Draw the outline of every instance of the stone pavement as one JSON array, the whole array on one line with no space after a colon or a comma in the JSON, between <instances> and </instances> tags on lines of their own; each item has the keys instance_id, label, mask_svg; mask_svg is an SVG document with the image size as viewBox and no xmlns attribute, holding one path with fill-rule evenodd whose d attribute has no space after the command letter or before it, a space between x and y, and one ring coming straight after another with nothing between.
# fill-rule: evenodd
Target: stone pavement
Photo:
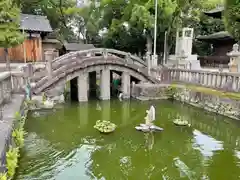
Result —
<instances>
[{"instance_id":1,"label":"stone pavement","mask_svg":"<svg viewBox=\"0 0 240 180\"><path fill-rule=\"evenodd\" d=\"M18 95L20 94L14 95L16 94L12 95L12 98L10 102L4 105L3 110L3 117L0 121L0 154L1 152L0 161L0 165L2 168L5 164L5 160L6 152L10 143L11 143L11 135L13 126L13 122L15 117L15 113L20 110L22 104L24 99L24 95ZM0 172L2 169L1 167Z\"/></svg>"}]
</instances>

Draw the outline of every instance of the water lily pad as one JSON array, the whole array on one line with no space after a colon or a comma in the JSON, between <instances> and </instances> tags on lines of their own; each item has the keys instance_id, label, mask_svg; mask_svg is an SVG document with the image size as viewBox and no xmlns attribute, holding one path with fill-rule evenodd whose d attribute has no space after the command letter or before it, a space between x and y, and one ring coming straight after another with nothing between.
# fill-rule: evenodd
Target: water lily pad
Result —
<instances>
[{"instance_id":1,"label":"water lily pad","mask_svg":"<svg viewBox=\"0 0 240 180\"><path fill-rule=\"evenodd\" d=\"M113 132L116 128L117 126L113 123L109 122L111 121L102 120L104 121L98 120L94 126L94 128L101 132L102 133L109 133Z\"/></svg>"}]
</instances>

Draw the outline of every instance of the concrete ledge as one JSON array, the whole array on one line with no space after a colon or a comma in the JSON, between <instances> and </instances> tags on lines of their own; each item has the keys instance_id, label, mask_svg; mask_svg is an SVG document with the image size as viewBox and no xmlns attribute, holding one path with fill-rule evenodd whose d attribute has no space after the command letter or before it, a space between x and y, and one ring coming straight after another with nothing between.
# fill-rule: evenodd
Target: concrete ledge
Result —
<instances>
[{"instance_id":1,"label":"concrete ledge","mask_svg":"<svg viewBox=\"0 0 240 180\"><path fill-rule=\"evenodd\" d=\"M8 149L9 145L11 145L12 138L11 137L13 127L13 123L15 119L15 114L16 112L21 110L21 107L23 103L24 99L24 95L20 95L14 94L12 97L11 102L8 103L3 106L3 117L1 121L0 119L0 151L1 155L0 160L1 169L5 169L3 167L5 166L6 160L6 152Z\"/></svg>"}]
</instances>

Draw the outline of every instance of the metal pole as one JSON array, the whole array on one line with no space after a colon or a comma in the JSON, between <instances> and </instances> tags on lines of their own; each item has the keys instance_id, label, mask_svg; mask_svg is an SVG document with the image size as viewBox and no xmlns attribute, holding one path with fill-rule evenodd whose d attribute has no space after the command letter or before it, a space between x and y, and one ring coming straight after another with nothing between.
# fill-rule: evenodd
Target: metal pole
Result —
<instances>
[{"instance_id":1,"label":"metal pole","mask_svg":"<svg viewBox=\"0 0 240 180\"><path fill-rule=\"evenodd\" d=\"M158 10L157 12L158 7L157 9L158 4L158 0L155 0L155 18L154 33L154 59L156 56L156 49L157 35L157 16Z\"/></svg>"},{"instance_id":2,"label":"metal pole","mask_svg":"<svg viewBox=\"0 0 240 180\"><path fill-rule=\"evenodd\" d=\"M164 44L164 53L163 64L167 64L167 31L165 31Z\"/></svg>"}]
</instances>

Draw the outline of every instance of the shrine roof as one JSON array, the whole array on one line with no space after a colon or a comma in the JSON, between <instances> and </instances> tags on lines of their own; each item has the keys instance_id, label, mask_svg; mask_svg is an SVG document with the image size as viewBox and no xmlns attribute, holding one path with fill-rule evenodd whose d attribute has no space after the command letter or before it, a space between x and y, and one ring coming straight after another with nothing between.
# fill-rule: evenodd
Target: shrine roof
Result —
<instances>
[{"instance_id":1,"label":"shrine roof","mask_svg":"<svg viewBox=\"0 0 240 180\"><path fill-rule=\"evenodd\" d=\"M208 35L201 35L196 37L197 40L204 41L220 40L234 40L234 38L226 31L222 31Z\"/></svg>"},{"instance_id":2,"label":"shrine roof","mask_svg":"<svg viewBox=\"0 0 240 180\"><path fill-rule=\"evenodd\" d=\"M224 10L224 6L219 6L209 11L205 11L204 14L208 16L210 16L216 18L221 18L222 16L222 14Z\"/></svg>"},{"instance_id":3,"label":"shrine roof","mask_svg":"<svg viewBox=\"0 0 240 180\"><path fill-rule=\"evenodd\" d=\"M49 21L47 17L45 16L38 15L26 14L21 14L20 17L21 22L20 23L20 29L22 30L29 31L46 32L52 32L52 29Z\"/></svg>"}]
</instances>

